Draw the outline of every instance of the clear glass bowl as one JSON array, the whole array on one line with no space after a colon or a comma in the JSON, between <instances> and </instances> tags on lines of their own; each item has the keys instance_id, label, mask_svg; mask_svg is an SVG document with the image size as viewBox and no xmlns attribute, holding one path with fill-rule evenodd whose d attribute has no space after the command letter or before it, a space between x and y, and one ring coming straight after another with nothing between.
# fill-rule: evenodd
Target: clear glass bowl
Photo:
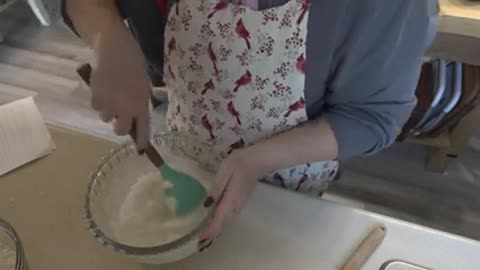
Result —
<instances>
[{"instance_id":1,"label":"clear glass bowl","mask_svg":"<svg viewBox=\"0 0 480 270\"><path fill-rule=\"evenodd\" d=\"M212 210L207 216L192 232L172 242L158 246L146 247L137 247L123 244L116 240L113 231L111 222L115 220L119 212L119 208L131 186L135 184L138 178L144 175L158 170L148 159L145 155L142 156L138 154L133 144L126 144L114 150L108 155L102 159L97 168L91 177L86 196L85 205L86 222L89 230L98 241L103 245L111 248L116 251L130 256L139 262L150 264L165 264L180 260L192 255L197 252L198 244L198 235L211 217ZM161 134L159 139L175 148L179 141L177 136L170 134Z\"/></svg>"},{"instance_id":2,"label":"clear glass bowl","mask_svg":"<svg viewBox=\"0 0 480 270\"><path fill-rule=\"evenodd\" d=\"M11 266L11 268L7 268L5 269L20 270L26 270L26 264L23 246L21 241L14 229L8 222L0 218L0 256L5 256L0 263L6 264L6 266ZM4 260L9 260L11 259L11 263ZM11 258L6 258L10 256Z\"/></svg>"}]
</instances>

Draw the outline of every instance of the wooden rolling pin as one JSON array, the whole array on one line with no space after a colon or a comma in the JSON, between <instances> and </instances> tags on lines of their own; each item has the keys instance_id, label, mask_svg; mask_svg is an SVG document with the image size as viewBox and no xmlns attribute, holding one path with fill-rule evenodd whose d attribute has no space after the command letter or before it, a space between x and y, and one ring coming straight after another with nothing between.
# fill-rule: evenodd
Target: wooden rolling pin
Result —
<instances>
[{"instance_id":1,"label":"wooden rolling pin","mask_svg":"<svg viewBox=\"0 0 480 270\"><path fill-rule=\"evenodd\" d=\"M386 228L382 225L378 225L372 229L372 230L355 250L339 270L360 270L361 268L372 254L373 254L378 247L386 236Z\"/></svg>"}]
</instances>

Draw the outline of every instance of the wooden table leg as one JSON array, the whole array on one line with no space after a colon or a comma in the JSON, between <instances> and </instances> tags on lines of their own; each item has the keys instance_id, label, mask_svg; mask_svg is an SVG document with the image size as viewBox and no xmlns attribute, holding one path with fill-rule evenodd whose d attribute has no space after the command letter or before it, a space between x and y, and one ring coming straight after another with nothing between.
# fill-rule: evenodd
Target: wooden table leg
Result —
<instances>
[{"instance_id":1,"label":"wooden table leg","mask_svg":"<svg viewBox=\"0 0 480 270\"><path fill-rule=\"evenodd\" d=\"M432 171L439 172L444 172L446 171L451 160L457 158L467 145L477 129L480 128L480 106L477 106L474 110L464 117L455 128L451 131L450 138L451 142L451 146L447 148L438 148L432 151L429 155L427 162L427 168Z\"/></svg>"},{"instance_id":2,"label":"wooden table leg","mask_svg":"<svg viewBox=\"0 0 480 270\"><path fill-rule=\"evenodd\" d=\"M442 173L446 171L450 162L452 158L448 153L448 149L444 148L439 148L441 149L433 149L428 155L426 168L430 171Z\"/></svg>"}]
</instances>

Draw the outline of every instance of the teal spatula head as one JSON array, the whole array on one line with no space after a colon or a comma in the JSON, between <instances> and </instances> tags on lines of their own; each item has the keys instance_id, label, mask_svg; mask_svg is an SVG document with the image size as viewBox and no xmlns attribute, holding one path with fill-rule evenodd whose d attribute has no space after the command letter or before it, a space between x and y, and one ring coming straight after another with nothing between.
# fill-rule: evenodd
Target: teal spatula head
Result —
<instances>
[{"instance_id":1,"label":"teal spatula head","mask_svg":"<svg viewBox=\"0 0 480 270\"><path fill-rule=\"evenodd\" d=\"M172 184L171 188L167 190L167 195L172 196L176 199L176 216L184 216L191 212L201 205L205 199L207 195L207 193L203 186L196 180L190 176L183 173L175 170L165 164L160 167L160 171L164 179Z\"/></svg>"}]
</instances>

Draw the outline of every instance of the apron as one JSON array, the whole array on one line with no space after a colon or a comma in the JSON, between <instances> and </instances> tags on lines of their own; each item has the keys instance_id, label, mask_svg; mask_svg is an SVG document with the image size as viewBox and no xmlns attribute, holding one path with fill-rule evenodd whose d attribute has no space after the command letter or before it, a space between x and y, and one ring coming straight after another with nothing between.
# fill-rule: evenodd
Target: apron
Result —
<instances>
[{"instance_id":1,"label":"apron","mask_svg":"<svg viewBox=\"0 0 480 270\"><path fill-rule=\"evenodd\" d=\"M179 0L173 7L169 15L165 32L165 81L169 94L169 106L166 118L167 130L186 141L177 145L175 150L198 161L202 166L216 168L221 160L233 151L293 128L307 121L304 92L305 78L307 24L309 13L310 0L293 0L282 6L261 11L257 11L246 7L226 3L220 0ZM289 189L317 195L322 193L334 178L338 169L338 161L311 162L266 175L264 180Z\"/></svg>"}]
</instances>

